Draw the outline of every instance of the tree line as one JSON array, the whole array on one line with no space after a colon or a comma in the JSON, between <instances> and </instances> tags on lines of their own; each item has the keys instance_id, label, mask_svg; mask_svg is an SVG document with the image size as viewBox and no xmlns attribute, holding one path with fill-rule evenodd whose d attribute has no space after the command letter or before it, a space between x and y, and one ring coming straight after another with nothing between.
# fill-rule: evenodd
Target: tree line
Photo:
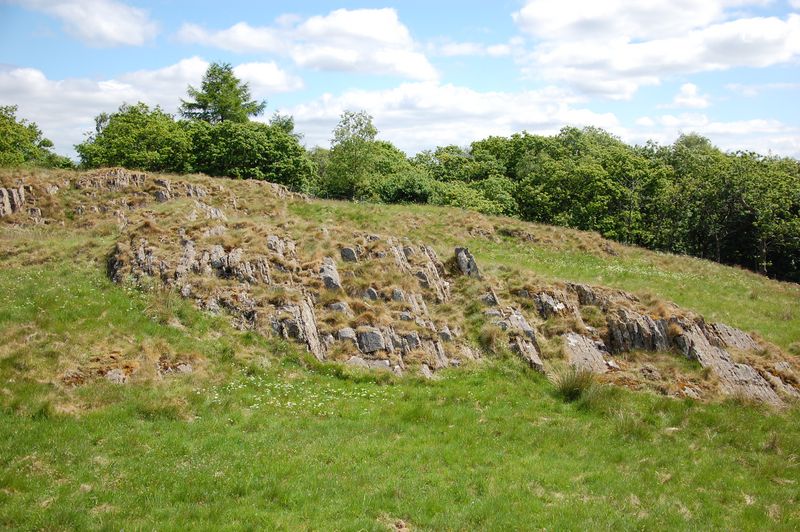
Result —
<instances>
[{"instance_id":1,"label":"tree line","mask_svg":"<svg viewBox=\"0 0 800 532\"><path fill-rule=\"evenodd\" d=\"M205 173L210 175L269 180L319 197L392 203L420 203L455 206L487 214L506 215L529 221L593 231L615 240L652 249L697 256L758 271L779 279L800 282L800 161L748 152L725 153L697 134L682 135L671 145L648 144L633 147L602 129L564 127L557 135L547 136L523 132L506 137L494 136L472 142L468 147L442 146L409 157L387 141L379 140L371 115L346 110L333 131L330 148L303 148L291 117L276 114L266 123L250 120L264 112L266 103L251 100L248 86L236 78L229 64L210 65L199 89L188 87L189 100L181 102L179 119L142 103L121 106L116 113L98 115L95 130L76 148L82 167L119 166L152 171ZM54 154L36 126L15 118L13 106L0 108L0 165L67 166L69 160Z\"/></svg>"}]
</instances>

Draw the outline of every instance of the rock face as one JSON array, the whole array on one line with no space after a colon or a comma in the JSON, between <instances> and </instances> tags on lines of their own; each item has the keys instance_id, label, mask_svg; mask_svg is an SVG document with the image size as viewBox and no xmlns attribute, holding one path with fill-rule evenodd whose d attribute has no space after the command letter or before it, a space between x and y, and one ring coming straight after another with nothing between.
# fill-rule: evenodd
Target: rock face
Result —
<instances>
[{"instance_id":1,"label":"rock face","mask_svg":"<svg viewBox=\"0 0 800 532\"><path fill-rule=\"evenodd\" d=\"M457 247L455 250L455 259L458 267L462 274L479 279L481 279L481 275L476 262L473 256L467 248Z\"/></svg>"},{"instance_id":2,"label":"rock face","mask_svg":"<svg viewBox=\"0 0 800 532\"><path fill-rule=\"evenodd\" d=\"M596 373L605 373L608 369L605 359L598 343L590 338L573 332L570 332L564 335L564 350L568 361L571 366L578 370Z\"/></svg>"},{"instance_id":3,"label":"rock face","mask_svg":"<svg viewBox=\"0 0 800 532\"><path fill-rule=\"evenodd\" d=\"M613 353L617 353L634 350L663 351L669 349L670 345L667 333L667 320L655 320L647 316L623 308L608 314L607 321L609 336L609 347Z\"/></svg>"},{"instance_id":4,"label":"rock face","mask_svg":"<svg viewBox=\"0 0 800 532\"><path fill-rule=\"evenodd\" d=\"M0 216L7 216L23 210L25 206L26 198L25 186L21 186L17 188L0 188Z\"/></svg>"},{"instance_id":5,"label":"rock face","mask_svg":"<svg viewBox=\"0 0 800 532\"><path fill-rule=\"evenodd\" d=\"M300 341L304 341L309 351L319 360L324 360L326 352L325 346L321 341L312 303L308 298L295 305L287 305L278 309L277 313L273 320L273 327L283 338L291 338Z\"/></svg>"},{"instance_id":6,"label":"rock face","mask_svg":"<svg viewBox=\"0 0 800 532\"><path fill-rule=\"evenodd\" d=\"M236 327L280 336L302 344L319 360L331 360L367 368L418 373L433 377L435 372L481 358L482 352L470 345L462 305L477 303L463 297L481 298L470 314L501 329L510 349L535 370L545 372L550 364L542 360L539 335L563 335L564 355L570 365L600 374L618 368L609 354L642 351L679 352L698 361L713 377L702 389L717 385L722 393L740 395L772 404L780 404L783 396L799 396L794 361L784 366L758 355L763 345L747 333L723 324L709 324L689 312L668 312L655 319L646 305L622 291L580 284L527 286L513 293L504 279L484 279L473 255L465 247L456 248L453 273L443 265L432 248L403 238L350 233L351 246L334 248L343 237L339 228L304 235L295 224L262 216L255 225L248 217L250 193L238 198L220 186L202 186L177 179L167 180L112 168L78 177L79 211L118 221L122 235L109 259L108 270L114 281L134 280L147 287L157 283L182 295L204 310L227 313ZM39 209L38 217L48 216L49 197L34 207L31 187L0 188L0 215ZM608 373L608 381L634 379L637 386L653 377L662 385L666 371L658 378L659 357L654 357L651 369L643 370L646 353L622 363L625 371ZM336 248L344 262L358 262L358 268L349 268L343 283L333 257L327 256L320 263L312 250ZM283 188L252 182L261 194L283 199L276 207L298 198ZM147 209L158 201L178 200L194 209L187 225L185 209ZM470 277L469 291L452 296L450 279L454 272ZM594 306L589 315L596 328L588 327L580 320L580 306ZM681 396L701 393L683 383L672 393ZM214 204L232 208L231 220ZM371 279L352 279L363 271L370 272ZM327 239L321 249L312 239ZM541 323L552 317L577 317ZM602 316L606 326L594 322Z\"/></svg>"},{"instance_id":7,"label":"rock face","mask_svg":"<svg viewBox=\"0 0 800 532\"><path fill-rule=\"evenodd\" d=\"M676 338L676 342L686 356L696 360L705 368L709 368L719 378L723 391L729 395L740 396L776 405L781 404L781 399L766 380L751 366L734 362L728 352L722 348L711 344L700 325L694 324L681 335Z\"/></svg>"}]
</instances>

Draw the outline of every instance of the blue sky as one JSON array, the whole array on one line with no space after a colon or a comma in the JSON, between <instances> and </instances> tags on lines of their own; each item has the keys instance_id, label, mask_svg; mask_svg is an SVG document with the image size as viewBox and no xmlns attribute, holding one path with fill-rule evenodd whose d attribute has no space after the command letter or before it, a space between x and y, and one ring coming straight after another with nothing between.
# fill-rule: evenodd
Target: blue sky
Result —
<instances>
[{"instance_id":1,"label":"blue sky","mask_svg":"<svg viewBox=\"0 0 800 532\"><path fill-rule=\"evenodd\" d=\"M365 109L373 115L381 136L410 153L444 144L464 145L492 134L507 135L521 130L550 134L567 125L601 127L632 143L670 143L681 133L698 132L726 150L747 149L800 158L800 0L651 0L647 2L559 0L352 2L257 2L74 0L0 0L0 105L18 104L20 116L37 122L61 153L74 155L73 145L81 141L99 112L115 110L121 103L143 101L174 113L189 84L197 85L210 61L228 61L250 86L254 96L269 101L265 121L274 110L293 115L306 145L327 145L341 111Z\"/></svg>"}]
</instances>

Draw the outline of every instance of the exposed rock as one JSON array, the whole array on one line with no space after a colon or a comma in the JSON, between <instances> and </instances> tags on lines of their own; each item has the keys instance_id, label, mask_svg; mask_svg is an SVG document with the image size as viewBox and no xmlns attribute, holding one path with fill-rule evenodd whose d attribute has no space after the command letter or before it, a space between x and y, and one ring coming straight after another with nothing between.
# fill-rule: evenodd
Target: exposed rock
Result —
<instances>
[{"instance_id":1,"label":"exposed rock","mask_svg":"<svg viewBox=\"0 0 800 532\"><path fill-rule=\"evenodd\" d=\"M193 372L193 367L191 364L185 363L179 363L179 364L175 366L175 371L179 373L185 374L189 374Z\"/></svg>"},{"instance_id":2,"label":"exposed rock","mask_svg":"<svg viewBox=\"0 0 800 532\"><path fill-rule=\"evenodd\" d=\"M476 262L473 256L467 248L456 247L455 250L455 257L458 267L462 274L479 279L482 277L479 270Z\"/></svg>"},{"instance_id":3,"label":"exposed rock","mask_svg":"<svg viewBox=\"0 0 800 532\"><path fill-rule=\"evenodd\" d=\"M358 256L354 248L349 247L345 247L340 250L341 258L346 262L358 262Z\"/></svg>"},{"instance_id":4,"label":"exposed rock","mask_svg":"<svg viewBox=\"0 0 800 532\"><path fill-rule=\"evenodd\" d=\"M402 289L394 288L392 291L392 300L396 302L404 302L405 300L405 294Z\"/></svg>"},{"instance_id":5,"label":"exposed rock","mask_svg":"<svg viewBox=\"0 0 800 532\"><path fill-rule=\"evenodd\" d=\"M188 197L200 199L207 197L207 190L202 186L189 183L184 184L186 194Z\"/></svg>"},{"instance_id":6,"label":"exposed rock","mask_svg":"<svg viewBox=\"0 0 800 532\"><path fill-rule=\"evenodd\" d=\"M531 368L539 372L544 372L544 365L541 359L538 344L534 341L522 336L516 336L511 339L510 344L511 349L521 357L523 361L527 363Z\"/></svg>"},{"instance_id":7,"label":"exposed rock","mask_svg":"<svg viewBox=\"0 0 800 532\"><path fill-rule=\"evenodd\" d=\"M331 257L324 257L320 271L321 277L326 288L332 290L340 290L342 287L338 271L335 263Z\"/></svg>"},{"instance_id":8,"label":"exposed rock","mask_svg":"<svg viewBox=\"0 0 800 532\"><path fill-rule=\"evenodd\" d=\"M662 319L656 320L621 307L608 315L607 320L609 335L609 345L611 352L616 353L635 350L661 351L669 349L669 340L667 332L667 321Z\"/></svg>"},{"instance_id":9,"label":"exposed rock","mask_svg":"<svg viewBox=\"0 0 800 532\"><path fill-rule=\"evenodd\" d=\"M558 297L555 293L541 292L534 296L534 300L537 310L542 318L547 319L556 316L562 316L574 311L574 309L569 306L562 294L562 297Z\"/></svg>"},{"instance_id":10,"label":"exposed rock","mask_svg":"<svg viewBox=\"0 0 800 532\"><path fill-rule=\"evenodd\" d=\"M445 324L439 331L438 333L441 339L448 342L453 340L453 334L449 327Z\"/></svg>"},{"instance_id":11,"label":"exposed rock","mask_svg":"<svg viewBox=\"0 0 800 532\"><path fill-rule=\"evenodd\" d=\"M225 232L227 228L223 225L217 225L212 227L205 230L202 234L204 238L215 237L222 236Z\"/></svg>"},{"instance_id":12,"label":"exposed rock","mask_svg":"<svg viewBox=\"0 0 800 532\"><path fill-rule=\"evenodd\" d=\"M512 310L507 317L508 328L515 333L519 333L531 340L535 342L535 332L532 326L527 321L524 316L518 310Z\"/></svg>"},{"instance_id":13,"label":"exposed rock","mask_svg":"<svg viewBox=\"0 0 800 532\"><path fill-rule=\"evenodd\" d=\"M759 347L756 341L748 334L740 330L722 323L715 323L705 328L706 335L713 344L719 347L730 347L745 351L757 351Z\"/></svg>"},{"instance_id":14,"label":"exposed rock","mask_svg":"<svg viewBox=\"0 0 800 532\"><path fill-rule=\"evenodd\" d=\"M356 332L358 347L364 353L370 353L382 350L386 350L386 345L383 335L380 330L374 327L365 327L360 329Z\"/></svg>"},{"instance_id":15,"label":"exposed rock","mask_svg":"<svg viewBox=\"0 0 800 532\"><path fill-rule=\"evenodd\" d=\"M329 304L328 307L330 310L343 313L347 315L352 315L352 312L347 302L343 301L339 301Z\"/></svg>"},{"instance_id":16,"label":"exposed rock","mask_svg":"<svg viewBox=\"0 0 800 532\"><path fill-rule=\"evenodd\" d=\"M435 378L433 372L427 364L422 364L420 367L420 374L425 378L431 380Z\"/></svg>"},{"instance_id":17,"label":"exposed rock","mask_svg":"<svg viewBox=\"0 0 800 532\"><path fill-rule=\"evenodd\" d=\"M405 321L414 321L414 317L411 313L404 311L399 314L399 316L400 320Z\"/></svg>"},{"instance_id":18,"label":"exposed rock","mask_svg":"<svg viewBox=\"0 0 800 532\"><path fill-rule=\"evenodd\" d=\"M287 238L281 238L275 235L269 235L267 238L267 247L272 251L282 258L296 258L296 246L295 242Z\"/></svg>"},{"instance_id":19,"label":"exposed rock","mask_svg":"<svg viewBox=\"0 0 800 532\"><path fill-rule=\"evenodd\" d=\"M157 202L162 203L170 200L172 196L168 190L160 190L160 189L155 192L155 198Z\"/></svg>"},{"instance_id":20,"label":"exposed rock","mask_svg":"<svg viewBox=\"0 0 800 532\"><path fill-rule=\"evenodd\" d=\"M369 360L356 356L351 356L345 363L349 365L363 368L384 371L390 371L392 370L390 362L387 360Z\"/></svg>"},{"instance_id":21,"label":"exposed rock","mask_svg":"<svg viewBox=\"0 0 800 532\"><path fill-rule=\"evenodd\" d=\"M287 305L280 308L273 319L273 328L285 338L291 338L305 342L308 349L318 360L324 360L326 352L325 348L320 339L316 318L310 298L308 297L298 304Z\"/></svg>"},{"instance_id":22,"label":"exposed rock","mask_svg":"<svg viewBox=\"0 0 800 532\"><path fill-rule=\"evenodd\" d=\"M204 213L206 219L227 221L227 218L223 211L218 208L208 205L200 201L195 201L195 205L200 211Z\"/></svg>"},{"instance_id":23,"label":"exposed rock","mask_svg":"<svg viewBox=\"0 0 800 532\"><path fill-rule=\"evenodd\" d=\"M494 290L495 289L489 289L489 291L480 298L486 304L490 306L499 306L500 304L499 298Z\"/></svg>"},{"instance_id":24,"label":"exposed rock","mask_svg":"<svg viewBox=\"0 0 800 532\"><path fill-rule=\"evenodd\" d=\"M676 338L676 343L687 357L698 360L703 367L710 369L719 379L722 391L730 395L738 395L775 405L783 403L780 398L766 380L751 366L734 362L727 351L722 348L712 345L706 337L701 326L695 323L690 327L684 329L684 333Z\"/></svg>"},{"instance_id":25,"label":"exposed rock","mask_svg":"<svg viewBox=\"0 0 800 532\"><path fill-rule=\"evenodd\" d=\"M103 169L84 174L76 183L77 189L85 189L89 188L115 190L131 187L140 188L144 186L147 176L143 173L132 172L121 168L112 168L110 169Z\"/></svg>"},{"instance_id":26,"label":"exposed rock","mask_svg":"<svg viewBox=\"0 0 800 532\"><path fill-rule=\"evenodd\" d=\"M404 349L406 351L408 351L419 348L421 345L421 341L418 333L414 331L410 332L407 332L400 335L403 341Z\"/></svg>"},{"instance_id":27,"label":"exposed rock","mask_svg":"<svg viewBox=\"0 0 800 532\"><path fill-rule=\"evenodd\" d=\"M600 347L597 342L587 337L573 332L569 332L563 336L564 340L564 350L568 363L577 370L588 371L594 373L604 373L608 370Z\"/></svg>"},{"instance_id":28,"label":"exposed rock","mask_svg":"<svg viewBox=\"0 0 800 532\"><path fill-rule=\"evenodd\" d=\"M123 384L127 382L127 376L122 369L111 369L105 373L104 377L109 381L115 384Z\"/></svg>"},{"instance_id":29,"label":"exposed rock","mask_svg":"<svg viewBox=\"0 0 800 532\"><path fill-rule=\"evenodd\" d=\"M337 335L338 339L342 341L349 340L353 341L355 344L357 341L356 334L355 330L349 327L338 330Z\"/></svg>"},{"instance_id":30,"label":"exposed rock","mask_svg":"<svg viewBox=\"0 0 800 532\"><path fill-rule=\"evenodd\" d=\"M372 287L368 287L364 292L364 296L365 298L370 300L375 301L379 299L379 295L377 291Z\"/></svg>"}]
</instances>

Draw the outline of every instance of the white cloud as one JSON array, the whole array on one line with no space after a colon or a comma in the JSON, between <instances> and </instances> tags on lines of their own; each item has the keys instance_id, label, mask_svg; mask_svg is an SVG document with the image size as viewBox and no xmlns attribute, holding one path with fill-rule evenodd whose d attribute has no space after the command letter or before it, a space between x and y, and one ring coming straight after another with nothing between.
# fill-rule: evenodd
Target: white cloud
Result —
<instances>
[{"instance_id":1,"label":"white cloud","mask_svg":"<svg viewBox=\"0 0 800 532\"><path fill-rule=\"evenodd\" d=\"M160 69L135 71L112 79L99 81L87 79L50 80L39 70L31 68L11 68L0 71L0 102L19 104L19 116L36 122L48 138L54 141L57 152L73 155L73 145L82 141L84 133L94 128L93 117L102 112L114 112L123 102L132 103L142 101L152 106L159 105L167 112L176 112L181 97L185 98L188 85L198 86L209 63L196 56ZM233 67L236 75L250 84L252 96L257 99L266 98L269 94L297 89L302 85L301 80L283 71L274 63L246 63Z\"/></svg>"},{"instance_id":2,"label":"white cloud","mask_svg":"<svg viewBox=\"0 0 800 532\"><path fill-rule=\"evenodd\" d=\"M387 90L352 90L339 95L326 94L311 102L282 110L293 115L299 131L303 132L308 145L328 145L333 128L344 110L365 110L374 116L381 138L389 140L408 153L447 144L463 145L490 135L506 135L524 130L541 133L555 133L565 125L595 125L613 130L619 127L616 117L609 113L598 113L574 106L582 101L566 92L553 88L522 92L480 92L464 87L433 82L405 83Z\"/></svg>"},{"instance_id":3,"label":"white cloud","mask_svg":"<svg viewBox=\"0 0 800 532\"><path fill-rule=\"evenodd\" d=\"M710 104L708 95L701 94L699 88L694 83L684 83L679 89L678 93L675 95L671 104L658 106L660 107L687 108L700 109L707 108Z\"/></svg>"},{"instance_id":4,"label":"white cloud","mask_svg":"<svg viewBox=\"0 0 800 532\"><path fill-rule=\"evenodd\" d=\"M705 114L691 113L683 113L678 115L667 114L654 118L644 117L637 120L638 128L625 132L622 136L628 141L641 143L651 139L663 144L670 144L681 134L694 132L707 137L721 149L730 151L743 150L751 150L764 154L770 153L800 158L800 128L776 120L754 119L723 121L714 120Z\"/></svg>"},{"instance_id":5,"label":"white cloud","mask_svg":"<svg viewBox=\"0 0 800 532\"><path fill-rule=\"evenodd\" d=\"M481 43L471 42L455 42L446 41L429 43L427 49L431 54L444 57L475 56L501 57L511 55L513 51L513 44L497 44L489 45Z\"/></svg>"},{"instance_id":6,"label":"white cloud","mask_svg":"<svg viewBox=\"0 0 800 532\"><path fill-rule=\"evenodd\" d=\"M725 85L726 89L737 93L747 97L755 97L764 92L768 91L791 90L800 90L800 83L775 82L777 83L751 84L741 84L735 83Z\"/></svg>"},{"instance_id":7,"label":"white cloud","mask_svg":"<svg viewBox=\"0 0 800 532\"><path fill-rule=\"evenodd\" d=\"M730 8L764 4L763 0L655 0L637 4L616 0L598 3L587 0L531 0L513 16L517 24L535 43L531 52L517 56L526 74L566 84L585 92L617 99L629 99L641 86L658 84L668 76L741 67L763 67L795 60L800 56L800 15L790 14L785 17L753 17L733 12Z\"/></svg>"},{"instance_id":8,"label":"white cloud","mask_svg":"<svg viewBox=\"0 0 800 532\"><path fill-rule=\"evenodd\" d=\"M275 26L254 27L242 22L223 30L210 31L194 24L184 24L176 36L183 42L209 45L231 51L245 53L257 52L288 55L298 66L319 70L385 74L395 75L414 80L436 80L437 73L424 54L419 50L406 26L399 20L396 10L389 8L379 9L339 9L322 16L314 16L304 20L296 17L282 17Z\"/></svg>"},{"instance_id":9,"label":"white cloud","mask_svg":"<svg viewBox=\"0 0 800 532\"><path fill-rule=\"evenodd\" d=\"M158 25L151 20L147 11L115 0L16 0L16 2L26 8L42 12L55 17L62 21L65 31L89 45L101 47L109 47L123 45L140 46L153 39L158 32Z\"/></svg>"}]
</instances>

